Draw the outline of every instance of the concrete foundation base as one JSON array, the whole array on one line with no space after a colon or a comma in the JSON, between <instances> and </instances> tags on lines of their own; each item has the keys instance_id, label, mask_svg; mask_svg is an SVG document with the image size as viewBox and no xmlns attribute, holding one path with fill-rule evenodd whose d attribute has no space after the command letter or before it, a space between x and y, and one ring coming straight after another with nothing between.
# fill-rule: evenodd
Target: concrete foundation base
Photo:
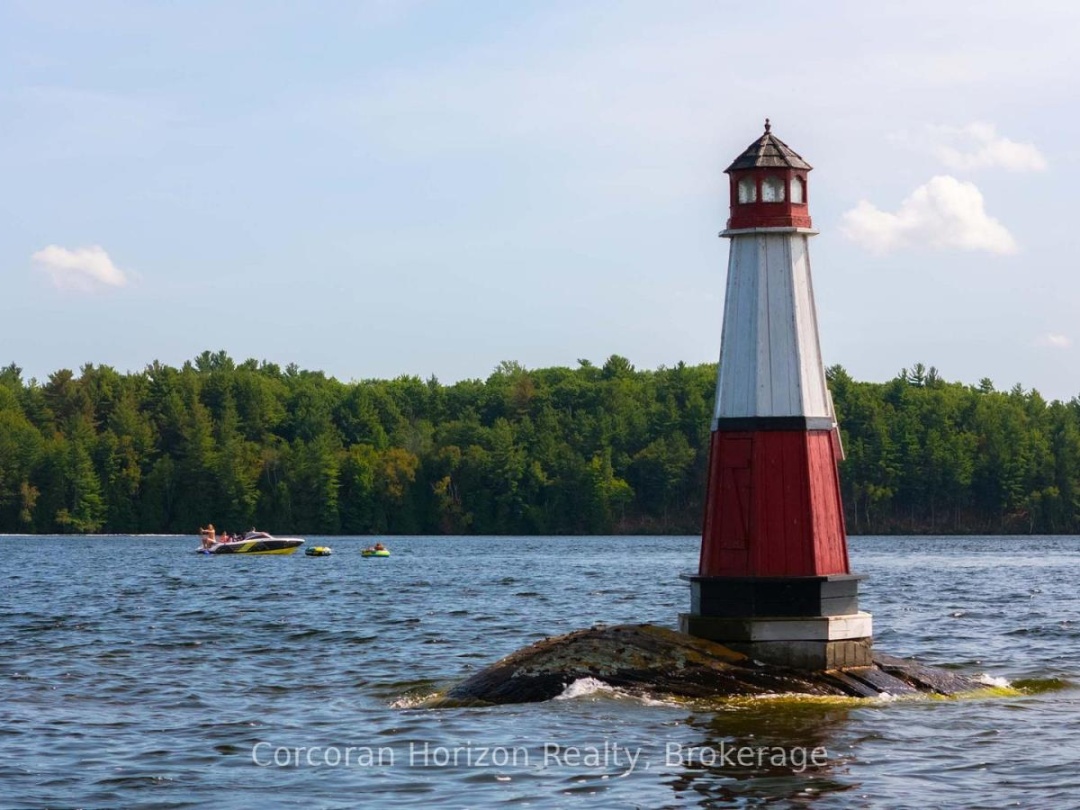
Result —
<instances>
[{"instance_id":1,"label":"concrete foundation base","mask_svg":"<svg viewBox=\"0 0 1080 810\"><path fill-rule=\"evenodd\" d=\"M722 643L735 642L834 641L871 637L873 633L871 614L864 612L860 612L849 615L821 617L746 617L742 618L703 616L692 613L680 615L680 627L682 632Z\"/></svg>"},{"instance_id":2,"label":"concrete foundation base","mask_svg":"<svg viewBox=\"0 0 1080 810\"><path fill-rule=\"evenodd\" d=\"M680 632L719 643L752 659L773 665L806 670L826 670L850 667L869 666L872 662L872 619L869 613L861 612L848 616L805 618L776 617L734 618L679 614Z\"/></svg>"},{"instance_id":3,"label":"concrete foundation base","mask_svg":"<svg viewBox=\"0 0 1080 810\"><path fill-rule=\"evenodd\" d=\"M855 667L870 666L873 662L872 638L841 641L797 641L775 642L730 643L725 646L744 654L753 660L772 665L810 671L824 671Z\"/></svg>"}]
</instances>

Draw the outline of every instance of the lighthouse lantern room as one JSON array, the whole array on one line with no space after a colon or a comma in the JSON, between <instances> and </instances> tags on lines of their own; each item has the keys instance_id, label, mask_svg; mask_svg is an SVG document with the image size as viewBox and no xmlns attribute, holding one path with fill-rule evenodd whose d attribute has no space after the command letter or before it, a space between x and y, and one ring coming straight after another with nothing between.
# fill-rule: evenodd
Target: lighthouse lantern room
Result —
<instances>
[{"instance_id":1,"label":"lighthouse lantern room","mask_svg":"<svg viewBox=\"0 0 1080 810\"><path fill-rule=\"evenodd\" d=\"M809 238L815 235L808 209L808 175L812 167L772 133L767 118L764 133L729 166L730 218L721 236L730 239L730 248L699 572L691 577L691 612L680 617L682 631L721 642L763 661L807 669L866 666L871 663L872 622L869 614L858 611L858 575L850 573L837 466L842 450L820 350L809 257Z\"/></svg>"}]
</instances>

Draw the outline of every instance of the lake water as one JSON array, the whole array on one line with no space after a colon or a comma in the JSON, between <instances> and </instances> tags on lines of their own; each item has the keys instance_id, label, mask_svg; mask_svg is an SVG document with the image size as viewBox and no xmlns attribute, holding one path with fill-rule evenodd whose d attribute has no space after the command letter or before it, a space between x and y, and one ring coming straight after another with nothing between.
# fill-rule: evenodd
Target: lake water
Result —
<instances>
[{"instance_id":1,"label":"lake water","mask_svg":"<svg viewBox=\"0 0 1080 810\"><path fill-rule=\"evenodd\" d=\"M877 649L1012 682L1022 693L984 699L879 701L761 699L702 706L634 699L589 682L571 685L563 699L530 705L444 710L418 708L419 699L530 642L596 623L650 622L674 627L689 591L677 575L696 567L698 538L388 538L392 558L365 561L358 552L372 538L333 538L330 558L196 556L192 537L0 538L0 807L466 807L971 807L1073 807L1080 800L1080 600L1080 537L851 538L853 569L868 574L861 605L874 614Z\"/></svg>"}]
</instances>

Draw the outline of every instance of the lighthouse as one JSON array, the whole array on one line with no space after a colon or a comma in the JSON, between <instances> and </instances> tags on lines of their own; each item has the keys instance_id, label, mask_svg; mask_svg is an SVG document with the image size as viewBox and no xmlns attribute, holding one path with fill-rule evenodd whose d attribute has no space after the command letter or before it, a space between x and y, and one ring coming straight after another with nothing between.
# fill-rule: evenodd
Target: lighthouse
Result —
<instances>
[{"instance_id":1,"label":"lighthouse","mask_svg":"<svg viewBox=\"0 0 1080 810\"><path fill-rule=\"evenodd\" d=\"M872 616L858 610L859 575L850 572L837 466L843 452L821 355L808 248L813 231L810 215L808 176L812 166L773 134L767 118L763 134L729 165L730 217L721 236L730 240L728 268L699 569L690 576L691 610L679 618L682 632L720 642L760 661L803 669L822 670L871 665Z\"/></svg>"}]
</instances>

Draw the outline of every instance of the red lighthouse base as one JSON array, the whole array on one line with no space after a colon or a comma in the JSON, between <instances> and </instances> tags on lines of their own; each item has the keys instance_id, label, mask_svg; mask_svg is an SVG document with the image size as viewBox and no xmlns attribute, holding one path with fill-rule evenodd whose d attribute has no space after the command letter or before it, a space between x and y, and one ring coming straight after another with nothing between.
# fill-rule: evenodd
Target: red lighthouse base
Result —
<instances>
[{"instance_id":1,"label":"red lighthouse base","mask_svg":"<svg viewBox=\"0 0 1080 810\"><path fill-rule=\"evenodd\" d=\"M704 576L731 576L798 577L849 573L844 521L837 471L838 449L835 430L774 429L770 430L718 430L712 433L708 489L699 572Z\"/></svg>"},{"instance_id":2,"label":"red lighthouse base","mask_svg":"<svg viewBox=\"0 0 1080 810\"><path fill-rule=\"evenodd\" d=\"M824 670L871 665L872 617L858 609L858 584L862 577L850 573L837 467L840 454L835 428L819 429L806 418L722 420L722 428L712 433L708 491L699 574L685 577L691 584L691 613L679 615L682 632L722 643L759 661L802 669Z\"/></svg>"}]
</instances>

